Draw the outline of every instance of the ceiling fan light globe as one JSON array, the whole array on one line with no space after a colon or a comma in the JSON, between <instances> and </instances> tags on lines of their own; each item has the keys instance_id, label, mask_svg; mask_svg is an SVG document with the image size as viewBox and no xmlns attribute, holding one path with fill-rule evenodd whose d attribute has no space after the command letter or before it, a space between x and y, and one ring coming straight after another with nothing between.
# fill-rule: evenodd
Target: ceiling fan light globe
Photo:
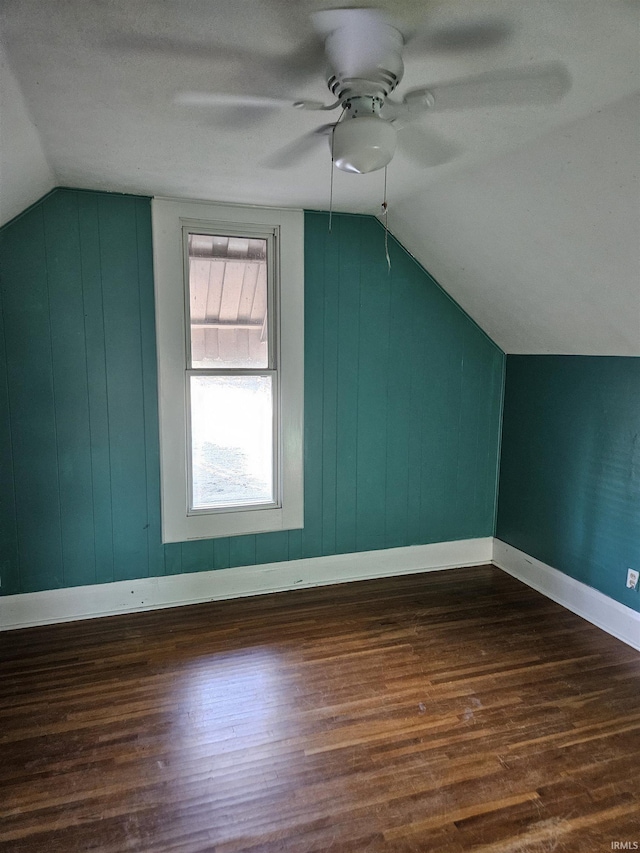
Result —
<instances>
[{"instance_id":1,"label":"ceiling fan light globe","mask_svg":"<svg viewBox=\"0 0 640 853\"><path fill-rule=\"evenodd\" d=\"M336 167L344 171L360 174L371 172L385 167L391 160L395 151L397 133L395 128L388 122L376 116L360 116L339 123L334 129L332 142L333 160Z\"/></svg>"}]
</instances>

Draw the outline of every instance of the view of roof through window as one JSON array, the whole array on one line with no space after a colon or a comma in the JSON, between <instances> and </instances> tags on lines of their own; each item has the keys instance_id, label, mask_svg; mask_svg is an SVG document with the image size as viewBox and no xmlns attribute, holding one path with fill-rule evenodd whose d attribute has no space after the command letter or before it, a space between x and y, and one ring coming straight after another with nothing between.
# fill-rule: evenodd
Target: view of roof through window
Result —
<instances>
[{"instance_id":1,"label":"view of roof through window","mask_svg":"<svg viewBox=\"0 0 640 853\"><path fill-rule=\"evenodd\" d=\"M267 299L267 241L263 239L216 235L189 234L189 272L191 347L191 368L268 368Z\"/></svg>"}]
</instances>

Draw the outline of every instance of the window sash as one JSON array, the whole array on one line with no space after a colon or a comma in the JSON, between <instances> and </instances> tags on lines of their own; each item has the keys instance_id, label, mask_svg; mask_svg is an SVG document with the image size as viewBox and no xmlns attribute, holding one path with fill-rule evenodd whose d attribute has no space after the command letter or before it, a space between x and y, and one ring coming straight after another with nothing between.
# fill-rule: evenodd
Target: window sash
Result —
<instances>
[{"instance_id":1,"label":"window sash","mask_svg":"<svg viewBox=\"0 0 640 853\"><path fill-rule=\"evenodd\" d=\"M225 223L183 222L182 229L183 253L183 271L185 310L185 353L187 370L198 369L217 371L250 370L255 368L192 368L191 309L189 235L193 234L264 239L267 243L267 321L268 357L266 369L277 370L279 361L279 308L276 283L279 279L279 247L280 227L265 228L258 226L236 226Z\"/></svg>"},{"instance_id":2,"label":"window sash","mask_svg":"<svg viewBox=\"0 0 640 853\"><path fill-rule=\"evenodd\" d=\"M186 389L187 400L186 411L187 427L186 431L187 441L187 495L188 499L187 512L188 516L230 512L239 512L283 507L282 494L281 454L280 415L280 385L278 372L274 370L207 370L199 369L187 370ZM194 507L193 493L194 489L193 478L193 444L191 390L191 376L214 376L218 377L233 376L247 377L252 376L271 376L272 416L271 428L272 444L272 455L271 476L273 500L250 503L230 503L204 507Z\"/></svg>"}]
</instances>

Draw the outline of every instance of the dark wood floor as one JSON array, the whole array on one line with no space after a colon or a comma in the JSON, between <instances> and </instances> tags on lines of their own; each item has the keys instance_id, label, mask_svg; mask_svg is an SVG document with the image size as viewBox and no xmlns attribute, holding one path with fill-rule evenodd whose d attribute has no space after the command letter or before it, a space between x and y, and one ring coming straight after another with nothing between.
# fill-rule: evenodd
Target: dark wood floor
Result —
<instances>
[{"instance_id":1,"label":"dark wood floor","mask_svg":"<svg viewBox=\"0 0 640 853\"><path fill-rule=\"evenodd\" d=\"M532 853L536 851L611 851L613 842L640 842L640 655L494 568L479 568L367 582L0 634L0 849L4 851L190 851L262 851L403 851Z\"/></svg>"}]
</instances>

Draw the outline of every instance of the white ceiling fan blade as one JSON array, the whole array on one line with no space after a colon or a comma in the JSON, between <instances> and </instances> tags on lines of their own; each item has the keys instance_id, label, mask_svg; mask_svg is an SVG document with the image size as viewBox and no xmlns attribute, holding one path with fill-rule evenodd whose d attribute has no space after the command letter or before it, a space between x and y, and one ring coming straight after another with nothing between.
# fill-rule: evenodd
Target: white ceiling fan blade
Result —
<instances>
[{"instance_id":1,"label":"white ceiling fan blade","mask_svg":"<svg viewBox=\"0 0 640 853\"><path fill-rule=\"evenodd\" d=\"M300 137L289 144L281 148L263 160L261 164L266 168L275 169L283 169L298 165L315 149L322 138L329 135L335 124L326 124Z\"/></svg>"},{"instance_id":2,"label":"white ceiling fan blade","mask_svg":"<svg viewBox=\"0 0 640 853\"><path fill-rule=\"evenodd\" d=\"M410 125L401 129L398 135L398 146L402 152L419 166L432 168L448 162L455 158L461 151L459 147L431 129L425 129L416 125Z\"/></svg>"},{"instance_id":3,"label":"white ceiling fan blade","mask_svg":"<svg viewBox=\"0 0 640 853\"><path fill-rule=\"evenodd\" d=\"M259 109L270 109L293 106L293 102L285 98L278 98L254 95L246 95L210 92L184 92L176 95L174 102L181 105L200 107L204 106L223 107L247 107Z\"/></svg>"},{"instance_id":4,"label":"white ceiling fan blade","mask_svg":"<svg viewBox=\"0 0 640 853\"><path fill-rule=\"evenodd\" d=\"M291 100L287 98L271 97L267 96L204 92L184 92L175 96L174 103L189 106L238 107L244 107L260 109L291 108L314 111L332 110L340 106L339 102L327 105L319 101L303 99Z\"/></svg>"},{"instance_id":5,"label":"white ceiling fan blade","mask_svg":"<svg viewBox=\"0 0 640 853\"><path fill-rule=\"evenodd\" d=\"M469 108L514 105L552 104L557 102L570 90L571 80L567 67L562 62L551 62L533 66L490 72L469 78L412 90L405 95L404 102L411 111L429 110L436 111L456 110Z\"/></svg>"},{"instance_id":6,"label":"white ceiling fan blade","mask_svg":"<svg viewBox=\"0 0 640 853\"><path fill-rule=\"evenodd\" d=\"M485 17L477 19L447 24L418 33L412 40L409 47L409 54L462 53L488 49L496 47L508 41L513 32L513 25L507 21L496 17Z\"/></svg>"},{"instance_id":7,"label":"white ceiling fan blade","mask_svg":"<svg viewBox=\"0 0 640 853\"><path fill-rule=\"evenodd\" d=\"M157 55L161 57L181 57L189 61L200 60L216 67L219 72L234 70L239 77L248 72L258 79L267 80L282 87L289 84L291 80L306 81L321 72L324 55L323 43L316 34L311 34L296 45L290 52L277 55L214 40L190 41L163 34L154 36L131 33L115 33L102 42L106 48L117 53L131 53L141 55Z\"/></svg>"}]
</instances>

